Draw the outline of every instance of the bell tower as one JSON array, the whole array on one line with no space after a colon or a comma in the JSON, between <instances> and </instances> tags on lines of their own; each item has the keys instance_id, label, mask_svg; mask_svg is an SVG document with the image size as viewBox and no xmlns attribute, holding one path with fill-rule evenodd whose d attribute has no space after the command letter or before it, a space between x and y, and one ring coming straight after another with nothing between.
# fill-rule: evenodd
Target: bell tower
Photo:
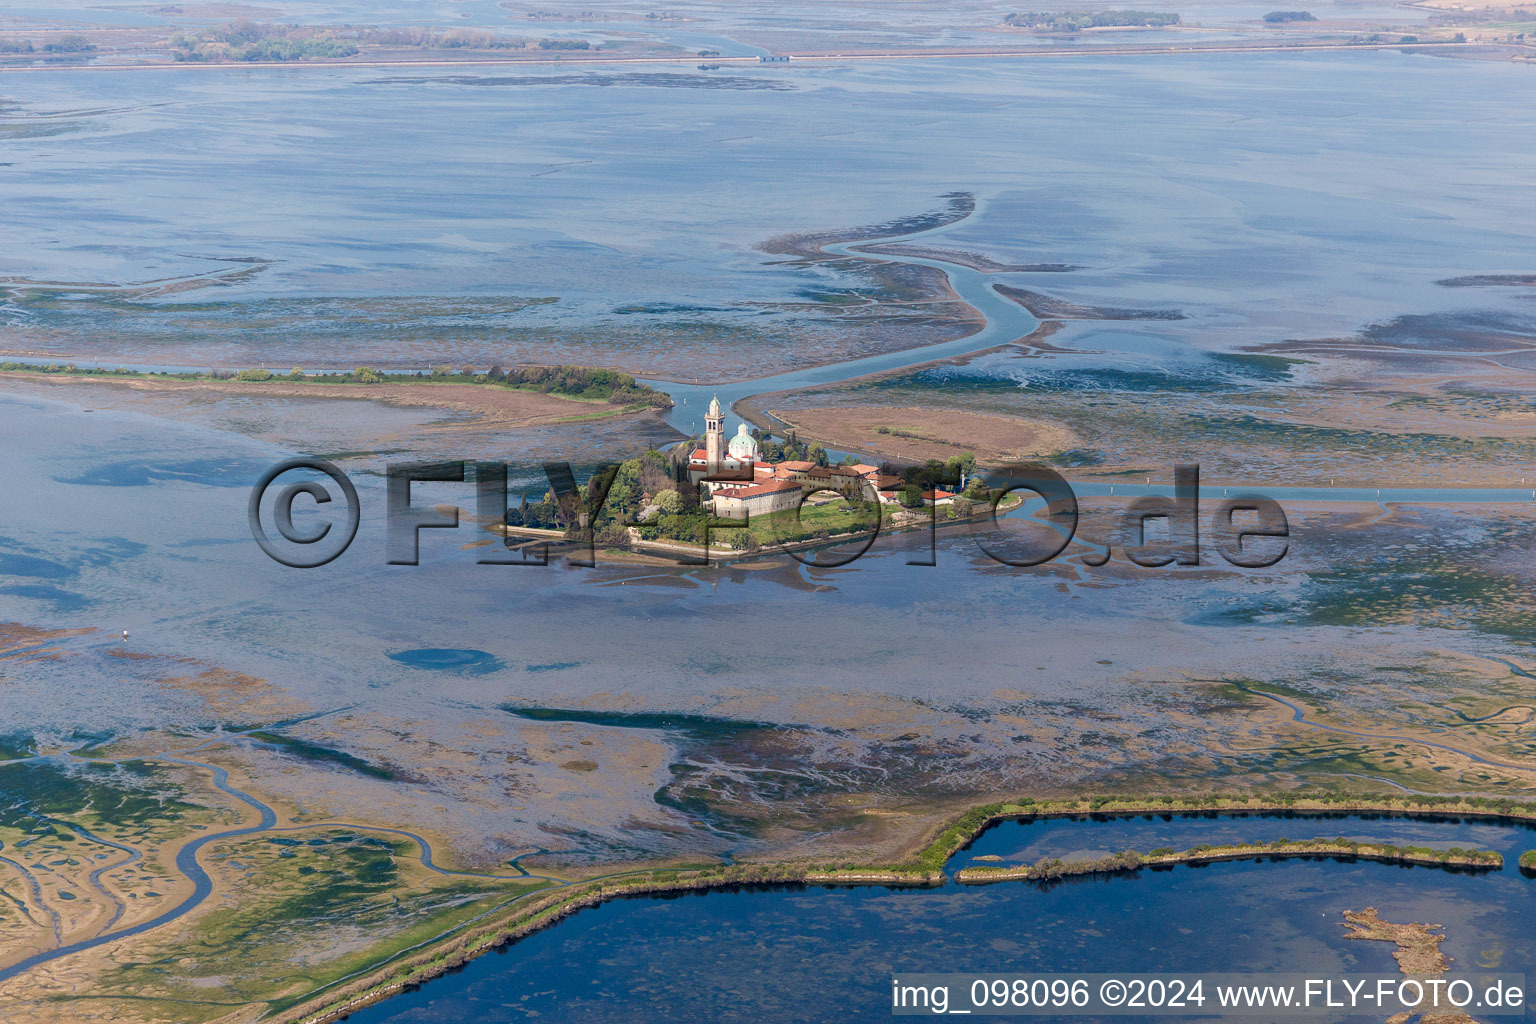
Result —
<instances>
[{"instance_id":1,"label":"bell tower","mask_svg":"<svg viewBox=\"0 0 1536 1024\"><path fill-rule=\"evenodd\" d=\"M716 395L712 400L707 410L705 439L706 445L706 457L708 472L712 475L716 473L722 465L725 449L725 444L722 408Z\"/></svg>"}]
</instances>

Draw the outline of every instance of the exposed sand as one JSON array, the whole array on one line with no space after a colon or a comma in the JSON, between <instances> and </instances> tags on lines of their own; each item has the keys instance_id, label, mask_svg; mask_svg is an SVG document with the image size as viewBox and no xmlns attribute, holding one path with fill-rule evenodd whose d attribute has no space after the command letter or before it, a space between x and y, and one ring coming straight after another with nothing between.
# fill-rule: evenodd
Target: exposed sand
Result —
<instances>
[{"instance_id":1,"label":"exposed sand","mask_svg":"<svg viewBox=\"0 0 1536 1024\"><path fill-rule=\"evenodd\" d=\"M1532 6L1529 0L1418 0L1405 6L1431 10L1448 11L1476 11L1492 9L1506 10Z\"/></svg>"},{"instance_id":2,"label":"exposed sand","mask_svg":"<svg viewBox=\"0 0 1536 1024\"><path fill-rule=\"evenodd\" d=\"M51 642L88 634L95 631L91 628L59 629L40 628L20 623L0 623L0 657L18 656L51 658L60 656L58 649L51 646Z\"/></svg>"},{"instance_id":3,"label":"exposed sand","mask_svg":"<svg viewBox=\"0 0 1536 1024\"><path fill-rule=\"evenodd\" d=\"M1011 264L999 262L984 254L966 250L956 250L905 243L878 243L856 246L857 251L871 254L906 255L951 262L985 273L1028 272L1036 273L1055 272L1069 272L1078 268L1068 264L1055 263Z\"/></svg>"},{"instance_id":4,"label":"exposed sand","mask_svg":"<svg viewBox=\"0 0 1536 1024\"><path fill-rule=\"evenodd\" d=\"M436 429L488 428L511 429L630 414L622 406L486 385L418 383L348 384L303 383L282 381L252 382L70 376L51 376L14 371L0 373L0 379L18 380L41 387L59 387L81 383L145 394L192 396L235 396L259 398L324 398L374 401L395 406L435 408L466 415L462 419L432 425Z\"/></svg>"},{"instance_id":5,"label":"exposed sand","mask_svg":"<svg viewBox=\"0 0 1536 1024\"><path fill-rule=\"evenodd\" d=\"M804 409L774 409L770 414L793 426L803 439L814 438L836 448L871 452L903 459L945 458L969 452L984 462L994 463L1045 456L1074 446L1077 438L1061 424L1012 417L908 406L896 407L851 406Z\"/></svg>"}]
</instances>

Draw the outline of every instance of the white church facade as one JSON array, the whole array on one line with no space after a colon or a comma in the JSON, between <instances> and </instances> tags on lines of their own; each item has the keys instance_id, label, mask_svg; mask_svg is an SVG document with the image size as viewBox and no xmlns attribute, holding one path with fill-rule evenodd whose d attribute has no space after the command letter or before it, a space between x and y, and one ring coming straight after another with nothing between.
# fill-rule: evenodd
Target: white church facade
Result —
<instances>
[{"instance_id":1,"label":"white church facade","mask_svg":"<svg viewBox=\"0 0 1536 1024\"><path fill-rule=\"evenodd\" d=\"M722 407L715 396L706 412L705 446L690 453L688 468L690 482L704 485L714 514L724 518L742 519L798 508L807 493L840 492L846 497L887 498L880 493L876 467L868 465L819 467L807 462L787 462L776 465L760 462L760 444L751 436L749 425L743 421L727 444Z\"/></svg>"}]
</instances>

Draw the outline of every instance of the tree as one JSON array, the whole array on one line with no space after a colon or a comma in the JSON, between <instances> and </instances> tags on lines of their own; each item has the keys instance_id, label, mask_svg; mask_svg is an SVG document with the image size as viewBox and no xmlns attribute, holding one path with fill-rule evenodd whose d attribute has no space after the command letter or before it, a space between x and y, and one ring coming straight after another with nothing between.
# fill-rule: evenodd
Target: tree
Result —
<instances>
[{"instance_id":1,"label":"tree","mask_svg":"<svg viewBox=\"0 0 1536 1024\"><path fill-rule=\"evenodd\" d=\"M674 489L668 488L656 492L652 499L652 505L658 508L659 512L664 515L675 515L680 513L683 508L682 496Z\"/></svg>"},{"instance_id":2,"label":"tree","mask_svg":"<svg viewBox=\"0 0 1536 1024\"><path fill-rule=\"evenodd\" d=\"M812 441L807 450L807 460L812 462L818 466L825 467L829 465L829 459L825 448L818 442Z\"/></svg>"},{"instance_id":3,"label":"tree","mask_svg":"<svg viewBox=\"0 0 1536 1024\"><path fill-rule=\"evenodd\" d=\"M947 472L951 478L957 478L961 473L970 478L975 472L977 465L975 456L968 452L961 455L951 457L946 461L945 466Z\"/></svg>"},{"instance_id":4,"label":"tree","mask_svg":"<svg viewBox=\"0 0 1536 1024\"><path fill-rule=\"evenodd\" d=\"M263 368L264 369L243 369L237 372L236 379L242 381L253 381L260 382L272 380L273 375L271 371Z\"/></svg>"},{"instance_id":5,"label":"tree","mask_svg":"<svg viewBox=\"0 0 1536 1024\"><path fill-rule=\"evenodd\" d=\"M98 48L89 41L85 35L78 33L71 33L60 36L55 40L44 44L42 48L44 53L76 53L93 52Z\"/></svg>"},{"instance_id":6,"label":"tree","mask_svg":"<svg viewBox=\"0 0 1536 1024\"><path fill-rule=\"evenodd\" d=\"M305 374L301 367L294 366L288 374L289 380L300 381L305 378Z\"/></svg>"},{"instance_id":7,"label":"tree","mask_svg":"<svg viewBox=\"0 0 1536 1024\"><path fill-rule=\"evenodd\" d=\"M923 503L923 489L915 483L909 483L902 487L898 494L898 500L903 507L910 509L921 507Z\"/></svg>"}]
</instances>

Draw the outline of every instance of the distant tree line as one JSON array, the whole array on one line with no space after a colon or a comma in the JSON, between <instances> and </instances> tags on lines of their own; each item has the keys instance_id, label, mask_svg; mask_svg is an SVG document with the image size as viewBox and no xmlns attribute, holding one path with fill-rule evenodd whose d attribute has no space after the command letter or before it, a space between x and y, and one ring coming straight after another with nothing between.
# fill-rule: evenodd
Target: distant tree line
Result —
<instances>
[{"instance_id":1,"label":"distant tree line","mask_svg":"<svg viewBox=\"0 0 1536 1024\"><path fill-rule=\"evenodd\" d=\"M1275 24L1293 22L1308 22L1317 20L1314 15L1307 11L1293 10L1286 11L1282 10L1269 12L1263 16L1263 20L1267 23Z\"/></svg>"},{"instance_id":2,"label":"distant tree line","mask_svg":"<svg viewBox=\"0 0 1536 1024\"><path fill-rule=\"evenodd\" d=\"M283 62L314 58L335 58L352 56L359 52L358 44L351 39L341 38L334 32L291 25L286 26L244 20L207 29L191 36L181 33L172 36L170 42L177 61L200 62L227 60L257 62Z\"/></svg>"},{"instance_id":3,"label":"distant tree line","mask_svg":"<svg viewBox=\"0 0 1536 1024\"><path fill-rule=\"evenodd\" d=\"M169 40L177 61L205 62L226 61L278 62L316 58L336 58L357 55L362 45L445 49L508 50L539 48L545 50L586 50L598 48L586 39L531 39L501 35L484 31L456 30L445 32L419 27L384 28L365 26L321 28L265 23L242 20L188 34L178 33Z\"/></svg>"},{"instance_id":4,"label":"distant tree line","mask_svg":"<svg viewBox=\"0 0 1536 1024\"><path fill-rule=\"evenodd\" d=\"M106 375L165 378L187 380L238 380L244 382L264 382L280 379L298 382L376 384L392 379L401 383L429 379L437 383L491 384L625 406L640 405L668 409L673 402L669 396L635 380L631 375L614 370L576 366L529 366L504 370L496 365L483 372L470 365L456 370L448 366L435 367L428 373L390 375L372 367L358 367L349 372L307 373L299 366L282 375L265 368L248 368L235 371L214 369L206 372L151 372L116 369L79 368L74 364L42 364L8 361L0 363L0 371L17 371L90 376Z\"/></svg>"},{"instance_id":5,"label":"distant tree line","mask_svg":"<svg viewBox=\"0 0 1536 1024\"><path fill-rule=\"evenodd\" d=\"M29 40L0 40L0 54L28 54L40 51L44 53L59 54L87 53L96 51L97 47L85 35L78 33L67 33L36 46Z\"/></svg>"},{"instance_id":6,"label":"distant tree line","mask_svg":"<svg viewBox=\"0 0 1536 1024\"><path fill-rule=\"evenodd\" d=\"M448 377L475 383L497 382L508 386L581 399L600 400L622 405L646 405L658 408L670 408L673 403L669 396L637 381L629 374L609 369L570 365L514 367L507 369L494 365L483 373L476 373L472 367L463 367L456 375L450 367L441 366L433 368L433 376L439 378Z\"/></svg>"},{"instance_id":7,"label":"distant tree line","mask_svg":"<svg viewBox=\"0 0 1536 1024\"><path fill-rule=\"evenodd\" d=\"M1090 28L1113 27L1163 27L1180 24L1180 14L1173 12L1158 12L1129 9L1117 10L1066 12L1031 12L1010 14L1004 18L1004 25L1057 32L1075 32Z\"/></svg>"}]
</instances>

